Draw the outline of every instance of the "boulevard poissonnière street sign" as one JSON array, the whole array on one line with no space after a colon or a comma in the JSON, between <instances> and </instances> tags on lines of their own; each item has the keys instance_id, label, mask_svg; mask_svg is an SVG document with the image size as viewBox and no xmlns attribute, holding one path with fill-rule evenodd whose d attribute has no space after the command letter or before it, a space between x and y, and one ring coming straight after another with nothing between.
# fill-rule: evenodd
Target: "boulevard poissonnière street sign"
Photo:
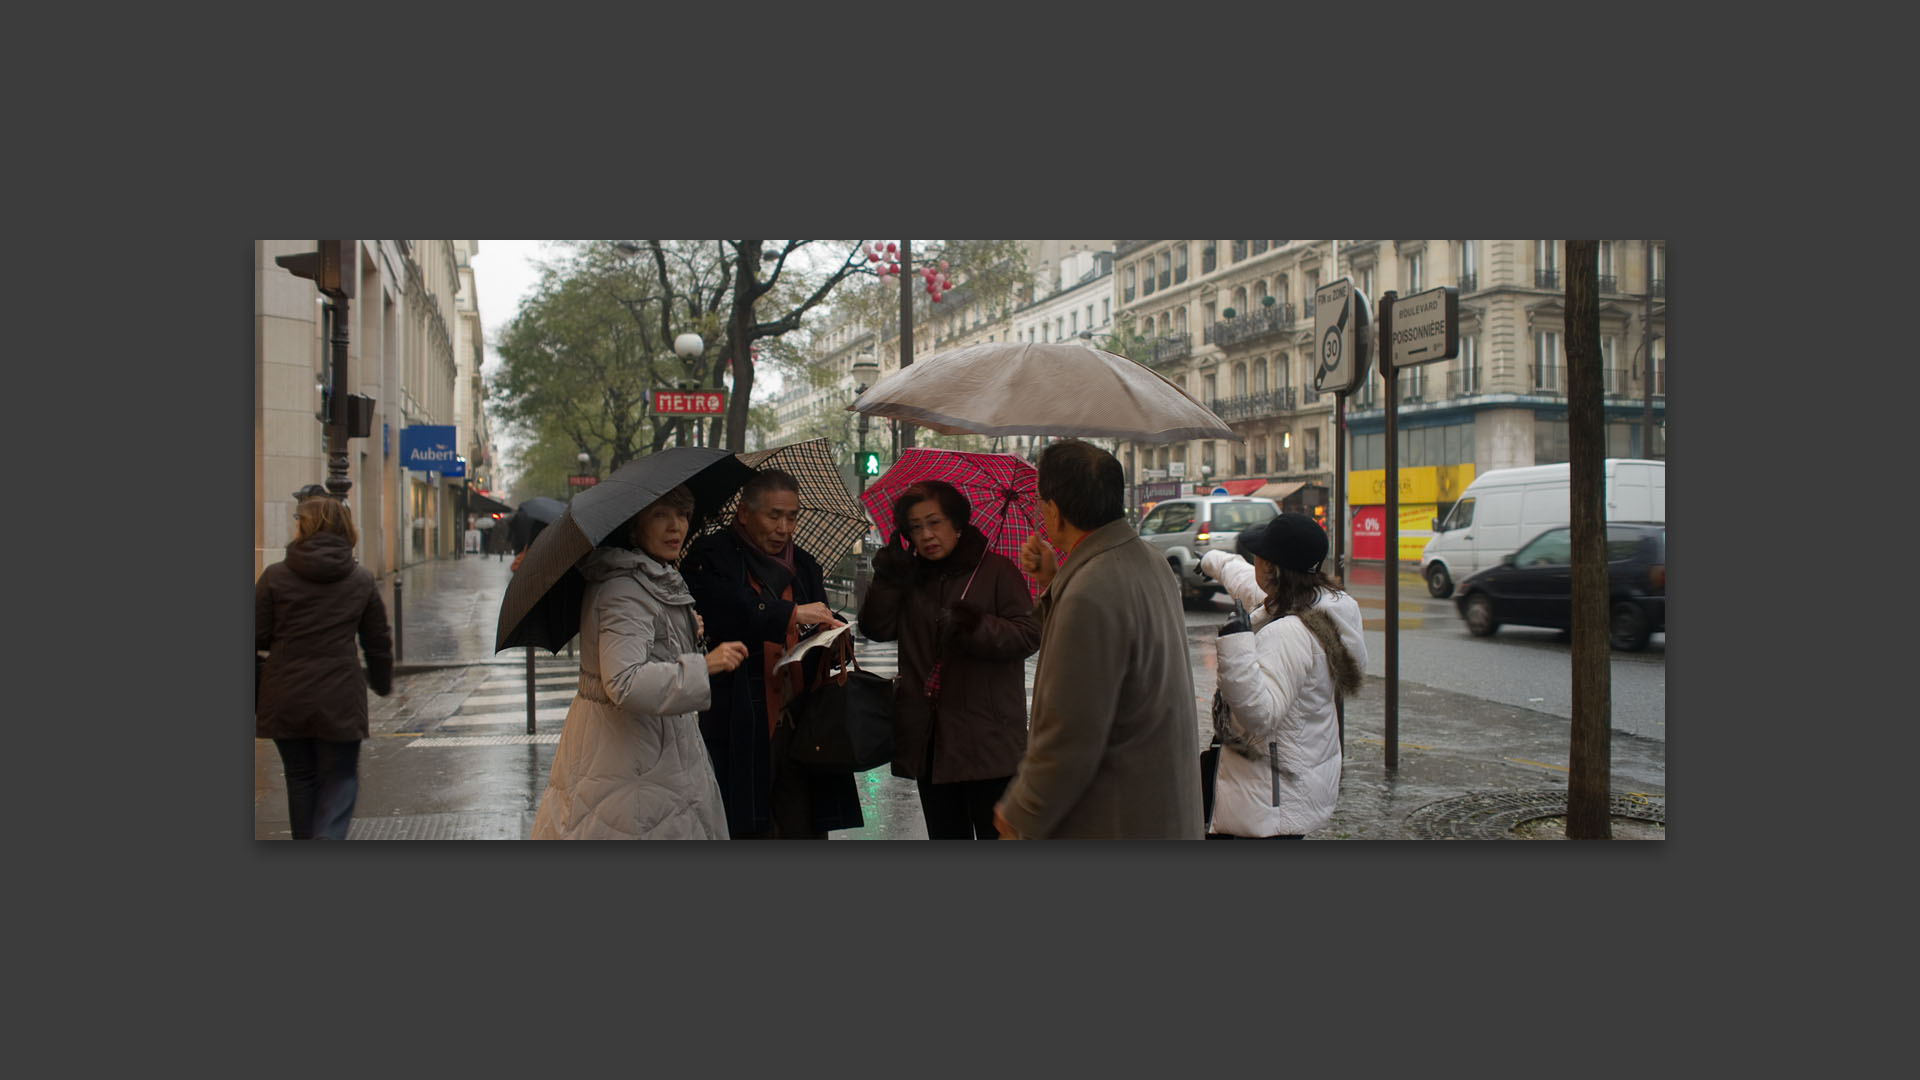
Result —
<instances>
[{"instance_id":1,"label":"boulevard poissonni\u00e8re street sign","mask_svg":"<svg viewBox=\"0 0 1920 1080\"><path fill-rule=\"evenodd\" d=\"M1457 356L1458 350L1458 289L1444 286L1396 300L1392 307L1392 340L1386 347L1387 367L1394 370Z\"/></svg>"},{"instance_id":2,"label":"boulevard poissonni\u00e8re street sign","mask_svg":"<svg viewBox=\"0 0 1920 1080\"><path fill-rule=\"evenodd\" d=\"M656 389L651 392L654 414L665 416L698 416L723 415L726 411L726 390L714 389L694 391Z\"/></svg>"}]
</instances>

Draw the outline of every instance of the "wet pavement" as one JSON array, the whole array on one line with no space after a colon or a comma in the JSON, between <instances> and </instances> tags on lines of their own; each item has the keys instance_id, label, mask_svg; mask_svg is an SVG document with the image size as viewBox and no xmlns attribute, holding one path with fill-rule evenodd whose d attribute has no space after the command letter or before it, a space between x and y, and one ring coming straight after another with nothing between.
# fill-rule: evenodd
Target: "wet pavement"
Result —
<instances>
[{"instance_id":1,"label":"wet pavement","mask_svg":"<svg viewBox=\"0 0 1920 1080\"><path fill-rule=\"evenodd\" d=\"M392 696L370 697L372 737L362 746L359 795L350 839L519 839L530 830L577 676L577 662L566 651L535 656L533 733L527 733L527 650L492 651L497 611L511 573L508 560L474 556L424 563L401 571L401 653ZM1374 673L1346 708L1346 754L1340 798L1332 821L1312 839L1524 838L1524 823L1564 813L1570 722L1567 717L1409 681L1403 669L1398 696L1399 765L1385 768L1383 681ZM1616 729L1611 746L1615 821L1637 826L1618 835L1664 835L1665 741ZM881 767L857 778L867 827L831 833L834 839L924 839L915 786ZM273 744L256 740L255 799L256 839L287 838L284 786ZM1222 614L1203 605L1187 614L1202 744L1210 736L1207 705L1213 690L1213 632ZM861 664L886 676L896 671L892 645L860 643ZM395 574L380 582L392 611ZM1367 587L1363 564L1353 574L1356 591ZM1402 605L1410 600L1403 574Z\"/></svg>"}]
</instances>

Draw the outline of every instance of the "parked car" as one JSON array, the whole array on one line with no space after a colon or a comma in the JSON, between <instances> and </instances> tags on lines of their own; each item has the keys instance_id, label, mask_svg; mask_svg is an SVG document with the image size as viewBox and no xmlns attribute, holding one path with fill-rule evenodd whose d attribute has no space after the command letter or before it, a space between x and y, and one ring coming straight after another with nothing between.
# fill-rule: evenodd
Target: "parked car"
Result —
<instances>
[{"instance_id":1,"label":"parked car","mask_svg":"<svg viewBox=\"0 0 1920 1080\"><path fill-rule=\"evenodd\" d=\"M1280 508L1273 500L1253 497L1211 495L1169 498L1158 503L1140 522L1139 535L1164 553L1186 599L1198 600L1224 590L1199 570L1200 560L1208 551L1218 549L1232 551L1239 531L1277 516Z\"/></svg>"},{"instance_id":2,"label":"parked car","mask_svg":"<svg viewBox=\"0 0 1920 1080\"><path fill-rule=\"evenodd\" d=\"M1471 634L1490 637L1504 624L1567 629L1571 626L1571 549L1570 526L1547 529L1496 565L1461 581L1455 603ZM1610 608L1609 636L1614 647L1631 652L1645 647L1651 634L1665 630L1665 525L1654 523L1608 523L1606 547Z\"/></svg>"}]
</instances>

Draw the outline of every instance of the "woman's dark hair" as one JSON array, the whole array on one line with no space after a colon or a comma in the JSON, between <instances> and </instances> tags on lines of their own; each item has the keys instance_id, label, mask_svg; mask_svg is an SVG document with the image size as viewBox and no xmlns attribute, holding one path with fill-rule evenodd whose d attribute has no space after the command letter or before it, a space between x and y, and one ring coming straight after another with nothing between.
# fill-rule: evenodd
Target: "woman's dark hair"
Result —
<instances>
[{"instance_id":1,"label":"woman's dark hair","mask_svg":"<svg viewBox=\"0 0 1920 1080\"><path fill-rule=\"evenodd\" d=\"M965 534L971 514L970 502L955 488L945 481L930 480L916 483L904 489L893 504L893 523L896 536L908 535L908 520L912 508L921 502L931 499L938 503L942 511L954 524L957 532Z\"/></svg>"},{"instance_id":2,"label":"woman's dark hair","mask_svg":"<svg viewBox=\"0 0 1920 1080\"><path fill-rule=\"evenodd\" d=\"M640 550L636 532L640 520L656 506L664 504L691 517L695 506L694 496L686 485L678 485L642 509L625 521L600 542L600 547L628 550Z\"/></svg>"},{"instance_id":3,"label":"woman's dark hair","mask_svg":"<svg viewBox=\"0 0 1920 1080\"><path fill-rule=\"evenodd\" d=\"M1048 445L1038 459L1038 497L1053 503L1067 523L1077 529L1089 532L1124 516L1124 475L1117 459L1110 453L1084 441L1068 440Z\"/></svg>"},{"instance_id":4,"label":"woman's dark hair","mask_svg":"<svg viewBox=\"0 0 1920 1080\"><path fill-rule=\"evenodd\" d=\"M1300 614L1308 610L1323 592L1332 593L1343 591L1341 585L1323 570L1305 571L1287 569L1268 562L1266 578L1259 583L1267 595L1264 607L1270 618Z\"/></svg>"}]
</instances>

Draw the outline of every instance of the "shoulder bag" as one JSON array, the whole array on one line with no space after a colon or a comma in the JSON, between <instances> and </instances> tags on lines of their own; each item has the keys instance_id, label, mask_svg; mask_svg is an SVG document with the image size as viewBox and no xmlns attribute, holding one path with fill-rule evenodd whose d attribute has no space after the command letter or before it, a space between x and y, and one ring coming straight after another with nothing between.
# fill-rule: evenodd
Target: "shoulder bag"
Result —
<instances>
[{"instance_id":1,"label":"shoulder bag","mask_svg":"<svg viewBox=\"0 0 1920 1080\"><path fill-rule=\"evenodd\" d=\"M859 668L849 635L842 651L820 666L819 672L791 715L795 729L788 756L797 763L823 771L847 773L867 771L890 762L893 756L892 680Z\"/></svg>"}]
</instances>

